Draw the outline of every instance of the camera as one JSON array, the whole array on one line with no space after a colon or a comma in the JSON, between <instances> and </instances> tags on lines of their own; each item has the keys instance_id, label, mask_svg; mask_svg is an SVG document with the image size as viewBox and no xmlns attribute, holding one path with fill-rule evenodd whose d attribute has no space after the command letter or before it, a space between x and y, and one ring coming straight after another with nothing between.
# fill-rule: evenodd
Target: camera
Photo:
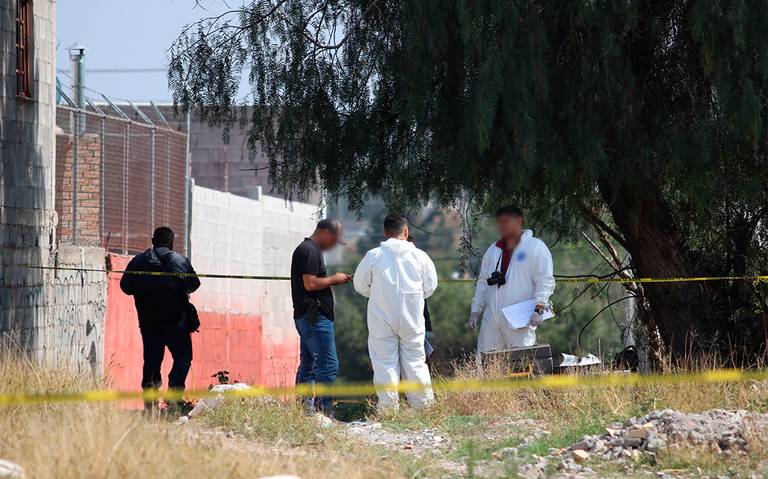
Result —
<instances>
[{"instance_id":1,"label":"camera","mask_svg":"<svg viewBox=\"0 0 768 479\"><path fill-rule=\"evenodd\" d=\"M487 284L490 286L498 285L499 287L506 284L506 279L504 275L499 271L494 271L491 275L491 277L487 279Z\"/></svg>"}]
</instances>

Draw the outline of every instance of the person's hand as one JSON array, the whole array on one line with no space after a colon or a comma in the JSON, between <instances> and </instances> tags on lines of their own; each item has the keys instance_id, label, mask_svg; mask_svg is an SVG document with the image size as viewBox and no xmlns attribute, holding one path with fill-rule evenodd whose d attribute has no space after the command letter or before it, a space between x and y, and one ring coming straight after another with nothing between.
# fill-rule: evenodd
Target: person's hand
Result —
<instances>
[{"instance_id":1,"label":"person's hand","mask_svg":"<svg viewBox=\"0 0 768 479\"><path fill-rule=\"evenodd\" d=\"M480 316L481 315L477 312L472 312L470 315L469 322L469 326L471 330L475 330L476 329L479 322Z\"/></svg>"},{"instance_id":2,"label":"person's hand","mask_svg":"<svg viewBox=\"0 0 768 479\"><path fill-rule=\"evenodd\" d=\"M543 323L544 319L543 318L543 312L545 308L541 305L537 305L536 308L532 314L530 319L529 326L535 329L536 328ZM537 311L542 311L540 312Z\"/></svg>"},{"instance_id":3,"label":"person's hand","mask_svg":"<svg viewBox=\"0 0 768 479\"><path fill-rule=\"evenodd\" d=\"M333 280L334 284L344 284L352 280L352 275L349 275L345 273L339 272L338 272L333 275Z\"/></svg>"}]
</instances>

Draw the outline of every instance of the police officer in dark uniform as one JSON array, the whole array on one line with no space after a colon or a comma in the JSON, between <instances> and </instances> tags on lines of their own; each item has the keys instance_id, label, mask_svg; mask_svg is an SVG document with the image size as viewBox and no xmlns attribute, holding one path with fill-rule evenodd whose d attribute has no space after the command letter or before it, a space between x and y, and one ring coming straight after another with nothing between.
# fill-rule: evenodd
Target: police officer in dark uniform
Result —
<instances>
[{"instance_id":1,"label":"police officer in dark uniform","mask_svg":"<svg viewBox=\"0 0 768 479\"><path fill-rule=\"evenodd\" d=\"M196 312L189 302L189 295L200 287L200 280L194 276L156 276L125 273L121 279L120 285L123 292L134 297L143 345L143 372L141 385L143 389L158 389L162 386L161 366L166 346L173 357L173 365L168 378L168 389L183 391L192 360L192 347L191 334L199 325ZM149 272L196 273L187 258L173 250L174 234L169 227L159 227L154 231L151 248L133 258L126 267L126 271ZM155 403L145 403L145 409L151 409Z\"/></svg>"}]
</instances>

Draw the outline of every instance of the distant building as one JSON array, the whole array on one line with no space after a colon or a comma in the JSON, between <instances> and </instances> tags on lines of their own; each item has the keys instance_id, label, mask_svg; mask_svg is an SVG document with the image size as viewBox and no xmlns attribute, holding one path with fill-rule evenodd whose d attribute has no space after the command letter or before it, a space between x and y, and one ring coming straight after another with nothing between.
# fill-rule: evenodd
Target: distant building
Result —
<instances>
[{"instance_id":1,"label":"distant building","mask_svg":"<svg viewBox=\"0 0 768 479\"><path fill-rule=\"evenodd\" d=\"M226 138L223 127L212 125L192 115L189 126L191 175L196 185L245 197L256 199L262 194L281 196L273 187L269 180L268 161L263 152L259 149L255 152L249 152L247 131L238 124L232 126ZM174 114L172 105L158 105L158 109L169 124L179 130L186 130L186 119L184 115ZM306 196L292 200L320 206L322 196L320 192L314 192ZM161 122L151 105L137 105L145 114L153 119Z\"/></svg>"}]
</instances>

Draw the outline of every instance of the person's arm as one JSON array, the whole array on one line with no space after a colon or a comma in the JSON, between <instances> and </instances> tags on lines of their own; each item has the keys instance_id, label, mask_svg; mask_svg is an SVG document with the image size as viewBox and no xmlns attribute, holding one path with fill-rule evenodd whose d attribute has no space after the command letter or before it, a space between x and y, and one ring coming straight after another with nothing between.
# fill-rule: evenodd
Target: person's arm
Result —
<instances>
[{"instance_id":1,"label":"person's arm","mask_svg":"<svg viewBox=\"0 0 768 479\"><path fill-rule=\"evenodd\" d=\"M533 263L533 274L535 286L535 291L534 298L538 306L545 308L549 308L549 299L553 293L555 288L555 280L553 274L553 260L550 252L546 245L542 242L537 246Z\"/></svg>"},{"instance_id":2,"label":"person's arm","mask_svg":"<svg viewBox=\"0 0 768 479\"><path fill-rule=\"evenodd\" d=\"M322 290L334 285L341 284L348 282L352 277L344 273L338 272L333 275L324 277L319 277L321 266L321 257L313 255L309 255L299 259L300 263L300 270L302 274L302 279L305 290L309 292Z\"/></svg>"},{"instance_id":3,"label":"person's arm","mask_svg":"<svg viewBox=\"0 0 768 479\"><path fill-rule=\"evenodd\" d=\"M302 278L305 290L310 291L317 291L322 290L335 285L347 283L352 277L342 272L338 272L333 275L326 277L320 277L314 274L303 274Z\"/></svg>"},{"instance_id":4,"label":"person's arm","mask_svg":"<svg viewBox=\"0 0 768 479\"><path fill-rule=\"evenodd\" d=\"M372 284L373 266L375 254L373 250L370 250L363 258L357 267L353 279L353 284L356 291L365 297L370 297L371 287Z\"/></svg>"},{"instance_id":5,"label":"person's arm","mask_svg":"<svg viewBox=\"0 0 768 479\"><path fill-rule=\"evenodd\" d=\"M438 279L435 266L430 257L425 253L423 254L424 268L422 282L422 286L424 297L425 299L431 296L437 288L438 284Z\"/></svg>"},{"instance_id":6,"label":"person's arm","mask_svg":"<svg viewBox=\"0 0 768 479\"><path fill-rule=\"evenodd\" d=\"M134 295L137 291L137 280L139 279L139 275L123 273L120 282L120 287L123 292L127 295ZM125 269L125 271L131 271L135 270L134 257L128 264Z\"/></svg>"},{"instance_id":7,"label":"person's arm","mask_svg":"<svg viewBox=\"0 0 768 479\"><path fill-rule=\"evenodd\" d=\"M188 259L184 256L180 254L174 253L171 257L166 265L166 269L170 272L184 273L189 274L196 274L196 273ZM184 292L191 293L195 291L200 287L201 283L197 276L181 276L176 278L178 284L182 285Z\"/></svg>"},{"instance_id":8,"label":"person's arm","mask_svg":"<svg viewBox=\"0 0 768 479\"><path fill-rule=\"evenodd\" d=\"M493 246L487 250L482 259L481 266L476 285L476 287L471 306L471 313L481 314L486 307L485 302L486 292L488 287L487 280L490 277L493 259Z\"/></svg>"}]
</instances>

